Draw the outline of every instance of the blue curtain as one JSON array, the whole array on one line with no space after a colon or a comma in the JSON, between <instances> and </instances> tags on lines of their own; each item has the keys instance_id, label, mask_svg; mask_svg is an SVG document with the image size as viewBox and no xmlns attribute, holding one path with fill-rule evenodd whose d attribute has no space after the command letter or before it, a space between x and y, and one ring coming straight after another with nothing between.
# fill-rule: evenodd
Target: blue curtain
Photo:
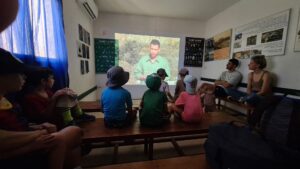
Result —
<instances>
[{"instance_id":1,"label":"blue curtain","mask_svg":"<svg viewBox=\"0 0 300 169\"><path fill-rule=\"evenodd\" d=\"M19 9L17 17L13 24L0 34L0 47L12 52L13 53L27 64L32 65L37 65L51 68L54 72L56 82L53 89L57 89L67 87L69 82L68 77L68 60L66 43L63 22L62 0L19 0Z\"/></svg>"}]
</instances>

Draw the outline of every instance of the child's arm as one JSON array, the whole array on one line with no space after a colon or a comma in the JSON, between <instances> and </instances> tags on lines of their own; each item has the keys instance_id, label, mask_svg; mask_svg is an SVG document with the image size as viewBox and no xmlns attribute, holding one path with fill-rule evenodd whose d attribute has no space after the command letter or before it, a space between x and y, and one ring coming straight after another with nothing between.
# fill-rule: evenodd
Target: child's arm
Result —
<instances>
[{"instance_id":1,"label":"child's arm","mask_svg":"<svg viewBox=\"0 0 300 169\"><path fill-rule=\"evenodd\" d=\"M167 94L168 99L170 102L174 102L174 99L170 92L165 93Z\"/></svg>"},{"instance_id":2,"label":"child's arm","mask_svg":"<svg viewBox=\"0 0 300 169\"><path fill-rule=\"evenodd\" d=\"M30 143L42 135L48 134L47 130L40 130L32 131L18 132L12 131L0 130L0 150L1 154L7 152L17 149L25 145Z\"/></svg>"},{"instance_id":3,"label":"child's arm","mask_svg":"<svg viewBox=\"0 0 300 169\"><path fill-rule=\"evenodd\" d=\"M43 130L37 130L39 131L31 132L20 132L18 133L14 132L7 133L6 131L6 136L11 135L14 139L15 141L11 142L7 144L3 141L0 142L6 145L10 145L4 149L1 149L0 159L5 159L15 157L40 150L44 150L49 148L53 146L55 143L54 141L55 137L54 135L47 134L47 132ZM16 144L16 139L18 139L18 144ZM20 134L23 136L16 136Z\"/></svg>"},{"instance_id":4,"label":"child's arm","mask_svg":"<svg viewBox=\"0 0 300 169\"><path fill-rule=\"evenodd\" d=\"M133 118L137 115L136 114L135 115L132 109L132 104L133 106L131 95L128 91L128 93L126 99L126 103L128 114L131 118Z\"/></svg>"}]
</instances>

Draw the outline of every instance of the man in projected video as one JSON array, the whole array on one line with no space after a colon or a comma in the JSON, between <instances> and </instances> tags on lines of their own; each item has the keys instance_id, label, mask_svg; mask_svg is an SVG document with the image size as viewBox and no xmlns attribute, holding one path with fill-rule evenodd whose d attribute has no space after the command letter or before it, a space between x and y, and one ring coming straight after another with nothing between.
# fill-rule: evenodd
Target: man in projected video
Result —
<instances>
[{"instance_id":1,"label":"man in projected video","mask_svg":"<svg viewBox=\"0 0 300 169\"><path fill-rule=\"evenodd\" d=\"M134 72L134 76L136 80L139 80L144 81L149 74L156 73L156 72L159 68L163 68L165 69L167 74L170 75L170 68L169 63L167 59L159 55L160 49L160 43L158 40L154 39L153 39L150 44L150 54L142 57L136 65Z\"/></svg>"}]
</instances>

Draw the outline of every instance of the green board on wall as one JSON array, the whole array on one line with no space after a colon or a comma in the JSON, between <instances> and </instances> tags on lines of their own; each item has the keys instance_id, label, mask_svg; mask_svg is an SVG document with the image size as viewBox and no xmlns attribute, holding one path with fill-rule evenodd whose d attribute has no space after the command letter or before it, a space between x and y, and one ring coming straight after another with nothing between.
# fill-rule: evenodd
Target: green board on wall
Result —
<instances>
[{"instance_id":1,"label":"green board on wall","mask_svg":"<svg viewBox=\"0 0 300 169\"><path fill-rule=\"evenodd\" d=\"M118 61L119 45L117 40L113 39L102 39L96 38L94 39L95 53L95 67L96 73L106 73L108 69L112 67L113 66L118 65Z\"/></svg>"}]
</instances>

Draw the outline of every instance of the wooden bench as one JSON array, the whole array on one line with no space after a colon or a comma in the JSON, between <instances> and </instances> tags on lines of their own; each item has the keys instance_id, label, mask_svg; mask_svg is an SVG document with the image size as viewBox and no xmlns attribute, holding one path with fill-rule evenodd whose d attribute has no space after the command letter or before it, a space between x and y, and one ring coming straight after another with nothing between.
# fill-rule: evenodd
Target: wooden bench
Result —
<instances>
[{"instance_id":1,"label":"wooden bench","mask_svg":"<svg viewBox=\"0 0 300 169\"><path fill-rule=\"evenodd\" d=\"M221 106L225 112L226 110L227 109L231 109L226 106L225 105L225 104L222 105L221 103L222 101L226 103L229 103L242 108L246 110L247 111L247 115L248 114L254 110L254 107L253 106L242 103L241 103L227 99L226 97L216 97L217 101L217 106L219 110L221 110Z\"/></svg>"},{"instance_id":2,"label":"wooden bench","mask_svg":"<svg viewBox=\"0 0 300 169\"><path fill-rule=\"evenodd\" d=\"M219 110L221 110L221 106L224 110L228 109L232 110L237 112L237 111L229 107L224 104L220 103L223 101L225 103L229 103L242 108L247 111L247 113L251 112L254 108L255 107L251 106L241 103L235 102L223 97L216 97L217 101L217 106ZM273 93L281 95L287 95L300 96L300 90L291 89L278 87L273 87L272 89ZM212 83L215 82L216 79L212 79L203 77L201 77L201 81L212 82ZM241 83L237 86L243 88L247 88L247 84L245 83Z\"/></svg>"},{"instance_id":3,"label":"wooden bench","mask_svg":"<svg viewBox=\"0 0 300 169\"><path fill-rule=\"evenodd\" d=\"M81 101L80 100L79 105L84 112L101 112L102 110L101 106L99 101Z\"/></svg>"},{"instance_id":4,"label":"wooden bench","mask_svg":"<svg viewBox=\"0 0 300 169\"><path fill-rule=\"evenodd\" d=\"M204 153L200 155L188 156L171 158L167 159L162 159L150 161L137 162L120 164L99 167L99 169L211 169L207 162Z\"/></svg>"},{"instance_id":5,"label":"wooden bench","mask_svg":"<svg viewBox=\"0 0 300 169\"><path fill-rule=\"evenodd\" d=\"M175 118L171 118L170 122L164 125L163 127L154 129L141 127L137 119L130 127L119 129L111 129L104 127L104 119L97 119L96 121L80 125L84 132L83 141L84 144L89 144L106 143L109 145L111 141L123 141L114 144L115 150L115 155L117 155L117 149L119 145L126 145L126 140L130 144L144 144L144 149L145 153L148 153L148 158L152 160L153 158L153 145L156 139L170 137L187 136L180 139L188 139L193 136L197 135L197 138L206 138L208 132L209 126L215 124L223 122L229 122L233 120L237 120L236 118L225 113L219 112L215 112L211 113L206 113L201 123L193 124L188 124L181 121ZM175 139L168 139L167 141L172 141L174 148L178 150L179 154L183 155L178 146ZM144 140L138 143L134 142L134 140Z\"/></svg>"},{"instance_id":6,"label":"wooden bench","mask_svg":"<svg viewBox=\"0 0 300 169\"><path fill-rule=\"evenodd\" d=\"M102 107L101 106L100 101L81 101L80 100L79 105L84 112L100 112L102 111ZM136 111L139 107L139 104L140 100L133 100L133 107Z\"/></svg>"}]
</instances>

